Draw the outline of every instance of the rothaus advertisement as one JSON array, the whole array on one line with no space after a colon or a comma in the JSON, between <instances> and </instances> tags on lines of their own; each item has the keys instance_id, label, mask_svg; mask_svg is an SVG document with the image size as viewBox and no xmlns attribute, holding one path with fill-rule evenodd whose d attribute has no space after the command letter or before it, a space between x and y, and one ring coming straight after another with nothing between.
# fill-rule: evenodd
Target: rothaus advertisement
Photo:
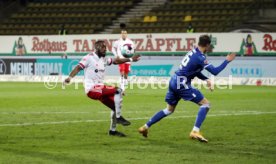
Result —
<instances>
[{"instance_id":1,"label":"rothaus advertisement","mask_svg":"<svg viewBox=\"0 0 276 164\"><path fill-rule=\"evenodd\" d=\"M75 35L57 36L53 35L49 36L45 35L41 36L0 36L0 55L5 56L53 56L72 55L76 56L81 55L94 51L94 43L100 39L106 42L108 54L111 55L112 46L116 40L120 38L120 34L112 34L106 35L101 34L97 35ZM236 52L242 56L276 56L276 33L209 33L212 41L213 52L208 55L218 56L225 55L230 52ZM186 52L197 46L198 39L201 34L199 33L192 34L182 33L175 33L169 34L130 34L127 36L135 42L135 51L144 55L155 56L166 56L175 55L173 56L182 55Z\"/></svg>"}]
</instances>

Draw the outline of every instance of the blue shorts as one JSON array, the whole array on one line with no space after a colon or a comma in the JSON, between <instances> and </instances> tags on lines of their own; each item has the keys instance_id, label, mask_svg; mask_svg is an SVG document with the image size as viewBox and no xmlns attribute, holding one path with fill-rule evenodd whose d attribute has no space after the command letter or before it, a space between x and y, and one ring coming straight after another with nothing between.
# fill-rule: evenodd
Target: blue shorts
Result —
<instances>
[{"instance_id":1,"label":"blue shorts","mask_svg":"<svg viewBox=\"0 0 276 164\"><path fill-rule=\"evenodd\" d=\"M178 86L176 83L177 82L173 79L171 79L170 82L168 91L166 95L165 101L170 105L171 105L175 106L181 98L187 101L191 101L197 104L204 98L203 94L197 89L193 88L191 85L186 85L185 88L182 84Z\"/></svg>"}]
</instances>

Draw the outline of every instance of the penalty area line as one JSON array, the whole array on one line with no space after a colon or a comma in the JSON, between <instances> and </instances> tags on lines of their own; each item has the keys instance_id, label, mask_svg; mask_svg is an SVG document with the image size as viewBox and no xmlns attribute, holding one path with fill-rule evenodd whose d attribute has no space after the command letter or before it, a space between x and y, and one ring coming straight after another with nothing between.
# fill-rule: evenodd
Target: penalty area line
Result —
<instances>
[{"instance_id":1,"label":"penalty area line","mask_svg":"<svg viewBox=\"0 0 276 164\"><path fill-rule=\"evenodd\" d=\"M61 121L47 122L29 123L24 123L6 124L0 124L0 127L9 127L26 126L43 125L49 125L66 124L83 123L103 122L107 122L110 120L108 119L106 120L84 120L66 121ZM257 115L274 114L276 114L276 112L257 112L253 113L228 113L212 114L208 114L207 117L215 117L232 116L242 116ZM195 115L191 116L173 116L165 118L167 119L171 119L188 118L193 118L197 116ZM127 120L147 120L150 118L148 117L143 117L139 118L130 118Z\"/></svg>"}]
</instances>

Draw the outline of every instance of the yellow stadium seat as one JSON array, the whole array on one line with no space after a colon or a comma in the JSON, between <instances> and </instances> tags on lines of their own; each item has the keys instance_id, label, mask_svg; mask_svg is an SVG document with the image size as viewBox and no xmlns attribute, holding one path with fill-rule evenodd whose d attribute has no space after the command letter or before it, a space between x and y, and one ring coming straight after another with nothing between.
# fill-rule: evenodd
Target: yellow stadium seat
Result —
<instances>
[{"instance_id":1,"label":"yellow stadium seat","mask_svg":"<svg viewBox=\"0 0 276 164\"><path fill-rule=\"evenodd\" d=\"M151 18L151 22L157 22L157 16L152 16Z\"/></svg>"},{"instance_id":2,"label":"yellow stadium seat","mask_svg":"<svg viewBox=\"0 0 276 164\"><path fill-rule=\"evenodd\" d=\"M192 16L190 15L186 15L188 16L185 16L183 20L184 22L188 22L192 21Z\"/></svg>"},{"instance_id":3,"label":"yellow stadium seat","mask_svg":"<svg viewBox=\"0 0 276 164\"><path fill-rule=\"evenodd\" d=\"M150 16L145 16L143 20L143 22L150 22Z\"/></svg>"},{"instance_id":4,"label":"yellow stadium seat","mask_svg":"<svg viewBox=\"0 0 276 164\"><path fill-rule=\"evenodd\" d=\"M145 16L143 20L143 22L157 22L157 16Z\"/></svg>"}]
</instances>

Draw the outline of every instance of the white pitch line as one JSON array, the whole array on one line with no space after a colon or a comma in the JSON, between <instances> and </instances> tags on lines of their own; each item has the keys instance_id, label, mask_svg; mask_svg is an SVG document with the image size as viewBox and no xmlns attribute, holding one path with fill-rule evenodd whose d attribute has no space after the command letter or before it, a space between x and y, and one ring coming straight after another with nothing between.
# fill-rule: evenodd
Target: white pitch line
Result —
<instances>
[{"instance_id":1,"label":"white pitch line","mask_svg":"<svg viewBox=\"0 0 276 164\"><path fill-rule=\"evenodd\" d=\"M6 115L11 114L86 114L91 112L0 112L0 114Z\"/></svg>"},{"instance_id":2,"label":"white pitch line","mask_svg":"<svg viewBox=\"0 0 276 164\"><path fill-rule=\"evenodd\" d=\"M153 111L144 111L140 110L142 111L123 111L123 113L133 114L138 113L151 113L155 114L154 113ZM180 110L176 110L175 113L189 113L192 111ZM259 111L257 111L237 111L240 113L255 113ZM110 111L102 111L97 113L102 114L110 113ZM224 111L226 110L222 111L218 110L215 112L219 113L223 113L228 112L230 111ZM156 111L155 112L156 114Z\"/></svg>"},{"instance_id":3,"label":"white pitch line","mask_svg":"<svg viewBox=\"0 0 276 164\"><path fill-rule=\"evenodd\" d=\"M0 112L0 116L2 113L2 115L17 114L89 114L89 113L93 114L95 112L45 112L41 111L39 112ZM152 111L124 111L123 113L133 114L138 113L155 113ZM175 113L190 113L191 111L182 110L179 110L175 111ZM259 111L257 111L239 111L239 113L255 113ZM106 114L111 112L109 111L101 111L96 113L100 114ZM215 111L218 113L224 113L229 111Z\"/></svg>"},{"instance_id":4,"label":"white pitch line","mask_svg":"<svg viewBox=\"0 0 276 164\"><path fill-rule=\"evenodd\" d=\"M107 122L110 120L77 120L75 121L65 121L53 122L49 122L31 123L25 123L7 124L0 124L0 127L10 127L23 126L40 125L48 125L63 124L78 123L82 123L99 122ZM234 113L216 114L208 114L207 118L208 117L212 117L229 116L234 116L251 115L257 115L272 114L276 114L276 112L257 112L253 113ZM194 115L192 116L182 116L168 117L165 119L171 119L188 118L192 118L197 117ZM127 120L147 120L150 118L148 117L144 117L140 118L130 118Z\"/></svg>"}]
</instances>

